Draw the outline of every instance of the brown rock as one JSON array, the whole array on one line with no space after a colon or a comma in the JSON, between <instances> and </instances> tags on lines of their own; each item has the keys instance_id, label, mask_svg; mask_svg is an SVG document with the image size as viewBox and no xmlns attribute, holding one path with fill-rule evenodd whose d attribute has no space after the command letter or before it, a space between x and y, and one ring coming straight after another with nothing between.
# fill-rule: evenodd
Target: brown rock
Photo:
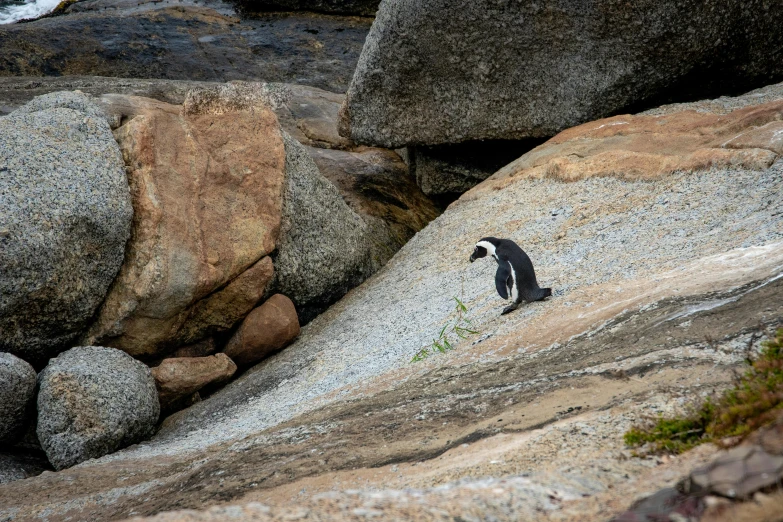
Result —
<instances>
[{"instance_id":1,"label":"brown rock","mask_svg":"<svg viewBox=\"0 0 783 522\"><path fill-rule=\"evenodd\" d=\"M740 168L750 170L766 170L783 151L783 101L779 100L741 108L725 114L692 110L669 113L664 110L656 114L622 115L585 124L566 130L497 172L490 181L480 186L476 190L499 189L508 184L511 178L537 178L548 177L569 181L599 176L614 176L628 180L651 180L679 171L690 172L715 168Z\"/></svg>"},{"instance_id":2,"label":"brown rock","mask_svg":"<svg viewBox=\"0 0 783 522\"><path fill-rule=\"evenodd\" d=\"M163 360L160 365L152 369L152 374L155 379L161 405L164 409L176 401L190 396L208 384L226 381L234 374L237 368L233 361L226 355L221 353L212 356L198 357L171 358Z\"/></svg>"},{"instance_id":3,"label":"brown rock","mask_svg":"<svg viewBox=\"0 0 783 522\"><path fill-rule=\"evenodd\" d=\"M299 335L300 327L294 306L290 299L280 294L276 294L259 307L252 311L243 322L239 329L226 346L225 354L232 358L239 366L248 366L256 363L267 356L284 347Z\"/></svg>"},{"instance_id":4,"label":"brown rock","mask_svg":"<svg viewBox=\"0 0 783 522\"><path fill-rule=\"evenodd\" d=\"M121 112L120 122L131 118L114 132L125 160L134 206L133 228L123 266L86 338L91 342L122 349L132 355L154 357L181 345L194 343L211 334L231 328L257 304L273 274L272 261L266 257L276 246L280 223L285 153L275 113L256 100L215 98L204 104L198 92L188 95L200 103L187 103L182 107L133 96L110 96L103 102Z\"/></svg>"},{"instance_id":5,"label":"brown rock","mask_svg":"<svg viewBox=\"0 0 783 522\"><path fill-rule=\"evenodd\" d=\"M440 213L432 202L419 188L399 155L392 151L385 149L362 147L352 151L307 147L309 153L324 176L336 186L348 206L364 220L372 231L368 236L370 240L373 271L377 271L411 238Z\"/></svg>"}]
</instances>

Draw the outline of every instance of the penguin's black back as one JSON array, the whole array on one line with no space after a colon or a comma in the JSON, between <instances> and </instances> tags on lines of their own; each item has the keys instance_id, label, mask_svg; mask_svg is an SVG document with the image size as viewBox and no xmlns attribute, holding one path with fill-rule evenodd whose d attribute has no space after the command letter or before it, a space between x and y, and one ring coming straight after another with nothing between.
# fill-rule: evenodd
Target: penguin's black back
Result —
<instances>
[{"instance_id":1,"label":"penguin's black back","mask_svg":"<svg viewBox=\"0 0 783 522\"><path fill-rule=\"evenodd\" d=\"M495 253L500 261L509 261L515 273L518 295L517 303L523 299L528 302L541 300L551 295L551 288L540 288L537 282L532 262L527 254L513 241L506 239L501 239L497 242Z\"/></svg>"}]
</instances>

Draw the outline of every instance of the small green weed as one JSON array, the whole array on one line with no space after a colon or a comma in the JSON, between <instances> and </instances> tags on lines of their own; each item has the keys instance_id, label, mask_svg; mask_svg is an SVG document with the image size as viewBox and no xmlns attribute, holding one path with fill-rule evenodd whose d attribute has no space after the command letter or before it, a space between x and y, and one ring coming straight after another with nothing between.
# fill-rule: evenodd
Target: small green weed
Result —
<instances>
[{"instance_id":1,"label":"small green weed","mask_svg":"<svg viewBox=\"0 0 783 522\"><path fill-rule=\"evenodd\" d=\"M430 345L424 347L414 355L411 362L416 362L421 361L436 353L443 353L454 348L450 335L454 343L461 339L465 339L470 335L479 333L472 325L470 320L466 315L468 310L462 301L456 297L453 297L455 303L455 319L449 322L443 327L438 336Z\"/></svg>"},{"instance_id":2,"label":"small green weed","mask_svg":"<svg viewBox=\"0 0 783 522\"><path fill-rule=\"evenodd\" d=\"M761 353L753 359L747 358L750 366L743 376L738 376L734 386L718 397L708 399L699 405L691 407L689 413L679 418L659 418L644 425L632 427L623 437L627 445L635 447L650 444L651 453L681 453L699 444L707 442L717 442L727 437L735 437L739 440L760 427L773 421L783 408L783 329L778 329L774 338L763 343Z\"/></svg>"}]
</instances>

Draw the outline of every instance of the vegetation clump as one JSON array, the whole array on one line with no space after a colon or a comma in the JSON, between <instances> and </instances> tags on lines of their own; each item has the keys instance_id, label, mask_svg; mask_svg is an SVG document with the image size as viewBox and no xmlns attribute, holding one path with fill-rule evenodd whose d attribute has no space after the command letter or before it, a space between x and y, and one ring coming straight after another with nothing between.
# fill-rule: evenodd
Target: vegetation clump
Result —
<instances>
[{"instance_id":1,"label":"vegetation clump","mask_svg":"<svg viewBox=\"0 0 783 522\"><path fill-rule=\"evenodd\" d=\"M774 337L763 343L761 352L753 358L748 358L749 368L743 375L738 376L733 387L718 396L707 399L703 403L691 407L689 413L681 417L667 418L661 417L644 425L633 426L623 437L627 445L637 447L647 444L651 453L681 453L701 443L710 442L721 443L722 439L733 438L737 443L750 433L774 420L783 410L783 329L778 329Z\"/></svg>"},{"instance_id":2,"label":"vegetation clump","mask_svg":"<svg viewBox=\"0 0 783 522\"><path fill-rule=\"evenodd\" d=\"M453 296L455 303L455 319L447 323L440 332L438 337L429 345L424 347L414 355L411 362L416 362L421 361L436 353L443 353L454 348L452 341L455 343L462 339L466 339L469 335L480 333L473 329L470 319L466 316L467 312L467 308L461 300Z\"/></svg>"}]
</instances>

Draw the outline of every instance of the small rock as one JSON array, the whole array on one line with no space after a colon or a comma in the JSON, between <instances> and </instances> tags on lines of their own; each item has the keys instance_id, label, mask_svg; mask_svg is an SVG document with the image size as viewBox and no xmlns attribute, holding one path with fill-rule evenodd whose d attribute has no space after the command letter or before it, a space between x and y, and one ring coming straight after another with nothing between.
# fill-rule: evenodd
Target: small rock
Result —
<instances>
[{"instance_id":1,"label":"small rock","mask_svg":"<svg viewBox=\"0 0 783 522\"><path fill-rule=\"evenodd\" d=\"M238 366L250 366L284 347L299 335L300 327L294 306L290 299L280 294L276 294L259 307L252 311L226 346L225 352Z\"/></svg>"},{"instance_id":2,"label":"small rock","mask_svg":"<svg viewBox=\"0 0 783 522\"><path fill-rule=\"evenodd\" d=\"M190 396L208 384L225 382L236 372L236 364L223 352L212 356L204 357L185 357L164 359L160 365L151 370L158 390L161 408L166 409L174 402Z\"/></svg>"},{"instance_id":3,"label":"small rock","mask_svg":"<svg viewBox=\"0 0 783 522\"><path fill-rule=\"evenodd\" d=\"M0 443L14 443L23 436L26 423L29 419L35 394L36 378L36 373L31 365L9 353L0 353Z\"/></svg>"},{"instance_id":4,"label":"small rock","mask_svg":"<svg viewBox=\"0 0 783 522\"><path fill-rule=\"evenodd\" d=\"M40 374L39 383L37 436L53 467L60 470L90 459L99 457L145 439L153 433L160 409L155 382L148 367L123 352L112 348L87 346L73 348L54 358Z\"/></svg>"}]
</instances>

